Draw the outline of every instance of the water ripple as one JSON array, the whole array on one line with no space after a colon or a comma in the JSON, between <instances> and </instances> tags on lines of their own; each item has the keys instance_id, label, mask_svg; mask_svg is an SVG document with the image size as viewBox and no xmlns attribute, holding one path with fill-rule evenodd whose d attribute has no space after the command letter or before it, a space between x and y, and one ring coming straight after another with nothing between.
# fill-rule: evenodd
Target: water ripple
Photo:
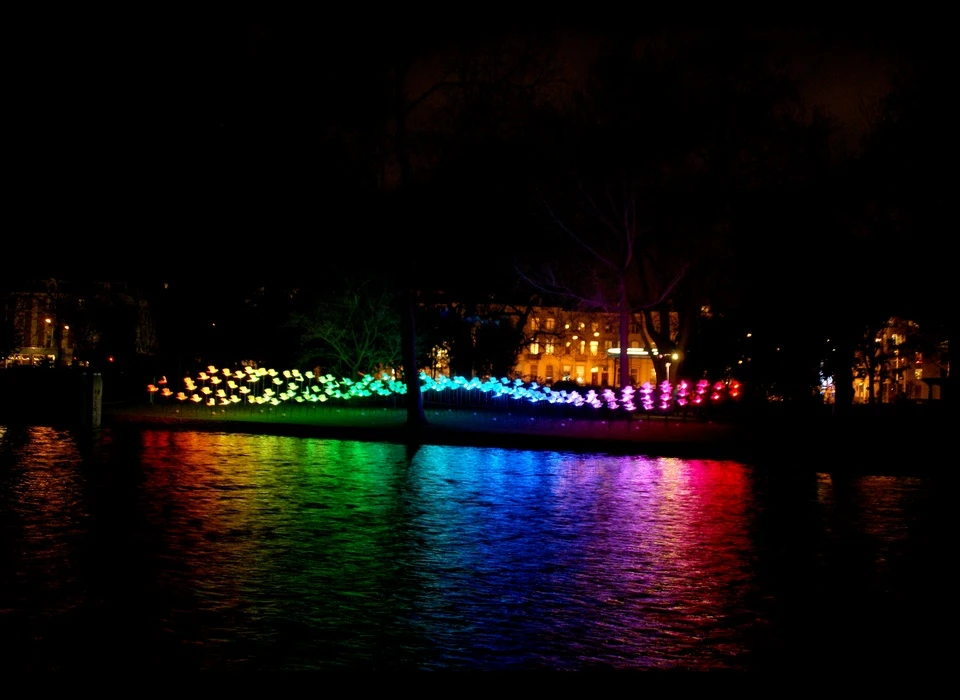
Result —
<instances>
[{"instance_id":1,"label":"water ripple","mask_svg":"<svg viewBox=\"0 0 960 700\"><path fill-rule=\"evenodd\" d=\"M825 474L781 492L746 465L728 462L589 455L427 445L411 454L404 446L301 438L150 430L103 434L93 439L47 428L0 429L0 500L5 561L0 611L6 647L18 649L18 664L36 668L85 667L104 655L139 669L746 669L802 661L806 642L815 634L803 621L826 621L837 581L848 587L837 599L849 602L854 585L890 613L915 604L908 566L934 576L928 508L932 489L924 480L885 478L838 481Z\"/></svg>"}]
</instances>

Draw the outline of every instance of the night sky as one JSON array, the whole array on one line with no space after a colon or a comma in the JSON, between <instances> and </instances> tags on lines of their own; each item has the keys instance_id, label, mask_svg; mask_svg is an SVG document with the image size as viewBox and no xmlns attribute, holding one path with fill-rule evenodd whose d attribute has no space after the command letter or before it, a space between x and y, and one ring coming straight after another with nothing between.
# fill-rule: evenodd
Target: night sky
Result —
<instances>
[{"instance_id":1,"label":"night sky","mask_svg":"<svg viewBox=\"0 0 960 700\"><path fill-rule=\"evenodd\" d=\"M370 203L371 193L385 190L369 157L383 133L387 103L383 66L399 56L412 61L407 88L411 98L436 79L440 57L465 46L506 45L529 36L551 57L562 86L551 99L559 110L583 84L592 60L612 45L683 47L707 40L718 46L752 40L764 45L771 61L788 66L807 106L824 108L835 120L837 148L856 149L891 75L913 66L926 37L892 30L758 29L737 31L669 28L626 33L612 24L497 27L492 22L463 28L392 23L373 29L353 23L315 18L297 22L248 21L190 25L190 21L135 25L85 23L25 31L14 38L16 60L8 99L10 164L17 176L9 190L17 249L27 252L16 273L24 276L96 277L228 281L302 274L311 256L322 256L327 263L373 254L393 241L422 234L408 223L396 231ZM528 231L522 201L492 215L512 183L508 173L487 162L444 172L447 187L437 199L418 201L425 229L449 231L443 253L466 259L477 254L476 236L488 237L487 255ZM427 180L436 160L424 159L418 171ZM435 106L424 104L417 117L428 118Z\"/></svg>"}]
</instances>

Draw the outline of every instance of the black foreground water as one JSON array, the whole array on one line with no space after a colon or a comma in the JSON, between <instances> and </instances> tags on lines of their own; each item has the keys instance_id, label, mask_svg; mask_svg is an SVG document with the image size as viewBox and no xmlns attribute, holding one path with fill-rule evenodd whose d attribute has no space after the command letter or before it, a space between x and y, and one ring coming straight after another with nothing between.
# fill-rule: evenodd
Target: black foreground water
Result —
<instances>
[{"instance_id":1,"label":"black foreground water","mask_svg":"<svg viewBox=\"0 0 960 700\"><path fill-rule=\"evenodd\" d=\"M118 427L91 436L48 427L0 427L0 667L15 671L341 670L594 670L635 669L823 672L943 669L954 637L951 562L956 537L946 535L948 489L933 477L837 476L816 468L784 475L738 463L424 445L415 451L399 444Z\"/></svg>"}]
</instances>

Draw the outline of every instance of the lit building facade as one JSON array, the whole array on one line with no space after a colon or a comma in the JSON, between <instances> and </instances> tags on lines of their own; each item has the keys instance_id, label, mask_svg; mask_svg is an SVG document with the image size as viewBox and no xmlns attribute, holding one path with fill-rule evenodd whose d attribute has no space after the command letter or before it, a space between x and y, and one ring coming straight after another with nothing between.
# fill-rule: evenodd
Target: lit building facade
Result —
<instances>
[{"instance_id":1,"label":"lit building facade","mask_svg":"<svg viewBox=\"0 0 960 700\"><path fill-rule=\"evenodd\" d=\"M920 336L919 328L914 322L891 318L874 337L872 347L865 347L858 352L857 364L854 368L854 403L870 403L872 390L875 403L892 403L899 400L920 401L941 399L942 386L949 375L949 355L946 341L937 344L933 350L928 343L926 354L917 340Z\"/></svg>"},{"instance_id":2,"label":"lit building facade","mask_svg":"<svg viewBox=\"0 0 960 700\"><path fill-rule=\"evenodd\" d=\"M528 341L520 354L513 375L524 381L550 385L560 381L571 381L581 385L618 387L619 365L624 355L620 348L619 314L613 313L571 311L557 307L537 307L530 313L523 332ZM630 383L634 386L657 381L654 364L645 346L642 319L635 316L630 325L626 360L629 364ZM676 339L677 320L676 313L670 313L670 338ZM655 313L652 320L659 330L660 316ZM654 347L649 350L656 354L658 348Z\"/></svg>"},{"instance_id":3,"label":"lit building facade","mask_svg":"<svg viewBox=\"0 0 960 700\"><path fill-rule=\"evenodd\" d=\"M69 365L73 358L73 336L70 326L57 316L55 296L45 292L19 292L11 295L6 301L5 320L10 330L14 345L2 360L4 366L24 365L35 366L51 366L58 363Z\"/></svg>"}]
</instances>

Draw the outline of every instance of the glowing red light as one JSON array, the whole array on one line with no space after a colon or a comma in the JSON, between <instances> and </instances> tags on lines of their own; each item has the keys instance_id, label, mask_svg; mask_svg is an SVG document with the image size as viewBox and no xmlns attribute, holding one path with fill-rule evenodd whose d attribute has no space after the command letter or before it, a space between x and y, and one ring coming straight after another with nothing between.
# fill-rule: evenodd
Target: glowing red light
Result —
<instances>
[{"instance_id":1,"label":"glowing red light","mask_svg":"<svg viewBox=\"0 0 960 700\"><path fill-rule=\"evenodd\" d=\"M114 357L112 356L108 356L107 361L111 363L114 362Z\"/></svg>"}]
</instances>

